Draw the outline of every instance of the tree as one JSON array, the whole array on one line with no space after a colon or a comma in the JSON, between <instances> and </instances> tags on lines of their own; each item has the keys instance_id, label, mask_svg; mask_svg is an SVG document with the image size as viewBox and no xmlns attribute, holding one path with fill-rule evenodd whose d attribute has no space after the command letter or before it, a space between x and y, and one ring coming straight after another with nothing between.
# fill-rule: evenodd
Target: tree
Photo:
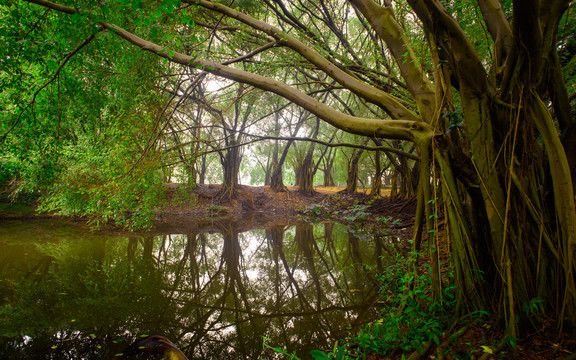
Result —
<instances>
[{"instance_id":1,"label":"tree","mask_svg":"<svg viewBox=\"0 0 576 360\"><path fill-rule=\"evenodd\" d=\"M346 188L346 192L350 194L354 194L357 189L357 184L359 172L359 162L361 157L364 152L364 149L354 149L348 160L347 173ZM362 144L365 145L369 139L366 137Z\"/></svg>"},{"instance_id":2,"label":"tree","mask_svg":"<svg viewBox=\"0 0 576 360\"><path fill-rule=\"evenodd\" d=\"M289 149L294 142L293 140L289 140L286 144L282 153L279 159L275 162L273 164L270 181L270 186L273 191L278 192L286 190L283 180L283 167L288 154ZM299 130L304 123L309 114L308 112L298 111L296 123L294 127L291 131L291 137L294 138L297 134ZM295 113L291 112L291 118L294 119L294 114Z\"/></svg>"},{"instance_id":3,"label":"tree","mask_svg":"<svg viewBox=\"0 0 576 360\"><path fill-rule=\"evenodd\" d=\"M486 309L504 317L510 335L518 335L518 321L523 321L522 304L536 298L545 300L543 308L563 325L564 321L576 322L575 254L576 228L573 175L576 167L575 127L567 88L574 89L573 77L567 85L562 66L573 59L574 49L566 47L575 34L563 32L576 21L566 15L570 0L529 1L465 0L446 3L439 0L376 1L372 0L285 2L281 0L245 1L233 8L208 0L164 1L161 8L149 3L142 10L156 15L137 16L138 1L123 5L70 7L44 0L28 0L62 13L79 34L102 29L171 62L193 67L279 95L344 131L367 136L414 142L419 154L419 207L414 242L418 245L425 227L432 262L433 296L441 297L435 219L443 209L451 243L460 312ZM158 20L171 24L161 28L174 34L184 27L189 35L202 29L189 26L193 20L218 20L208 27L210 39L225 34L244 44L242 55L225 59L210 52L211 39L203 50L192 54L173 37L163 40L144 27ZM308 67L311 74L326 74L331 80L323 84L331 96L319 101L297 83L279 81L275 74L278 64L297 62L297 67ZM339 109L351 101L364 105L364 111L356 117ZM113 17L118 8L140 20L132 22L130 16ZM249 65L242 69L232 65L241 61ZM477 10L483 18L470 22ZM114 19L125 22L124 26L113 23ZM169 21L183 21L186 27Z\"/></svg>"},{"instance_id":4,"label":"tree","mask_svg":"<svg viewBox=\"0 0 576 360\"><path fill-rule=\"evenodd\" d=\"M245 130L249 125L248 121L254 107L255 98L246 101L243 83L237 87L235 94L236 96L228 103L233 110L226 109L223 111L213 109L217 119L217 126L220 127L222 134L222 141L225 145L223 150L218 151L223 171L223 184L220 192L219 197L223 199L230 199L235 197L238 190L240 166L243 154L240 146L243 140Z\"/></svg>"}]
</instances>

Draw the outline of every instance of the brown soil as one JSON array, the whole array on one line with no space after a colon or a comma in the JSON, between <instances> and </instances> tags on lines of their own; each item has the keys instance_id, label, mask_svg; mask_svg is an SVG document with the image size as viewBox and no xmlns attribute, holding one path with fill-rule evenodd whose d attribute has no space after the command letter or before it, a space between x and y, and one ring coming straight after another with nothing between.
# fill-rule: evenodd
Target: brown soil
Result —
<instances>
[{"instance_id":1,"label":"brown soil","mask_svg":"<svg viewBox=\"0 0 576 360\"><path fill-rule=\"evenodd\" d=\"M276 193L267 186L254 187L241 185L236 196L231 199L223 199L219 197L221 185L203 185L187 189L179 184L167 184L167 199L158 211L156 226L160 228L167 226L194 226L193 223L211 221L217 218L233 219L242 218L242 223L270 223L300 214L313 217L328 218L346 223L359 222L367 226L381 227L385 223L393 234L405 240L411 239L413 221L416 205L415 198L407 200L390 200L385 189L379 197L368 196L363 188L354 194L346 194L343 187L316 187L313 195L304 195L295 187L288 187L286 191ZM190 222L192 216L196 221Z\"/></svg>"}]
</instances>

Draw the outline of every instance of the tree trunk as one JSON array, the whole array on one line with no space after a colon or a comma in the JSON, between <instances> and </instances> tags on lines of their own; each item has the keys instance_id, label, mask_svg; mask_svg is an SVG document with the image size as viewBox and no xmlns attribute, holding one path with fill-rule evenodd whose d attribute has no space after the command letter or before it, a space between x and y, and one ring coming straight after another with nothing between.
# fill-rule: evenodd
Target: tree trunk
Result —
<instances>
[{"instance_id":1,"label":"tree trunk","mask_svg":"<svg viewBox=\"0 0 576 360\"><path fill-rule=\"evenodd\" d=\"M281 165L280 166L280 172L278 175L278 168L279 141L275 139L273 149L272 156L268 158L268 163L266 168L265 175L264 185L270 185L273 190L277 192L282 190L275 190L279 187L284 188L282 180L282 176ZM275 118L274 135L278 136L280 133L279 111L275 113ZM275 183L276 184L272 185L272 177L275 176ZM286 148L289 148L291 141L286 145ZM277 182L280 181L280 184Z\"/></svg>"},{"instance_id":2,"label":"tree trunk","mask_svg":"<svg viewBox=\"0 0 576 360\"><path fill-rule=\"evenodd\" d=\"M314 166L313 159L313 153L314 147L313 143L312 143L307 154L303 160L299 167L298 176L298 181L297 179L299 190L303 195L311 195L314 193L313 182L313 170Z\"/></svg>"},{"instance_id":3,"label":"tree trunk","mask_svg":"<svg viewBox=\"0 0 576 360\"><path fill-rule=\"evenodd\" d=\"M333 165L335 160L337 151L335 149L331 148L326 155L322 158L324 165L324 169L322 169L323 173L323 185L326 186L335 186L332 174ZM333 139L332 137L331 142Z\"/></svg>"},{"instance_id":4,"label":"tree trunk","mask_svg":"<svg viewBox=\"0 0 576 360\"><path fill-rule=\"evenodd\" d=\"M219 199L231 199L237 196L239 181L239 172L242 155L239 147L233 147L226 151L224 155L221 155L221 162L223 169L223 182L222 187L218 195Z\"/></svg>"},{"instance_id":5,"label":"tree trunk","mask_svg":"<svg viewBox=\"0 0 576 360\"><path fill-rule=\"evenodd\" d=\"M371 187L370 195L375 196L379 196L381 191L382 185L382 176L383 172L387 169L382 169L380 157L380 151L376 151L374 155L375 157L375 168L374 175Z\"/></svg>"},{"instance_id":6,"label":"tree trunk","mask_svg":"<svg viewBox=\"0 0 576 360\"><path fill-rule=\"evenodd\" d=\"M205 154L203 154L200 159L201 159L200 164L200 170L198 173L198 184L201 185L205 185L207 166L207 155Z\"/></svg>"},{"instance_id":7,"label":"tree trunk","mask_svg":"<svg viewBox=\"0 0 576 360\"><path fill-rule=\"evenodd\" d=\"M272 172L271 179L270 187L273 191L277 192L286 191L287 189L283 182L283 166L289 151L291 145L292 145L293 141L291 139L286 145L280 158L275 164Z\"/></svg>"},{"instance_id":8,"label":"tree trunk","mask_svg":"<svg viewBox=\"0 0 576 360\"><path fill-rule=\"evenodd\" d=\"M392 169L391 181L390 199L396 199L398 196L398 172L395 168L393 171Z\"/></svg>"},{"instance_id":9,"label":"tree trunk","mask_svg":"<svg viewBox=\"0 0 576 360\"><path fill-rule=\"evenodd\" d=\"M330 187L334 187L335 185L334 180L332 174L332 165L334 165L330 162L331 163L327 164L326 168L322 170L323 172L323 186Z\"/></svg>"},{"instance_id":10,"label":"tree trunk","mask_svg":"<svg viewBox=\"0 0 576 360\"><path fill-rule=\"evenodd\" d=\"M353 195L357 190L357 185L359 170L359 161L364 150L355 149L353 152L348 164L347 178L346 185L346 192Z\"/></svg>"},{"instance_id":11,"label":"tree trunk","mask_svg":"<svg viewBox=\"0 0 576 360\"><path fill-rule=\"evenodd\" d=\"M299 164L299 168L297 172L297 181L300 192L305 195L309 196L315 193L313 186L314 168L313 154L314 156L315 143L311 142L309 146L308 150L301 164ZM318 135L320 124L318 119L316 119L316 126L311 137L312 139L316 139Z\"/></svg>"}]
</instances>

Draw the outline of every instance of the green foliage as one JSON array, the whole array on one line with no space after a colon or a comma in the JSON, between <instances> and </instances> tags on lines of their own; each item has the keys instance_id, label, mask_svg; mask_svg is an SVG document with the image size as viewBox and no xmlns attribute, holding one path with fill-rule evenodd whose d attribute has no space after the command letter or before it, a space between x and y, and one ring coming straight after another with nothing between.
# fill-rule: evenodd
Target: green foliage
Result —
<instances>
[{"instance_id":1,"label":"green foliage","mask_svg":"<svg viewBox=\"0 0 576 360\"><path fill-rule=\"evenodd\" d=\"M391 265L380 279L382 283L381 291L383 296L387 299L381 312L382 318L365 328L353 341L357 343L364 352L375 352L381 354L386 354L398 348L405 352L409 352L420 349L427 341L432 341L438 344L444 328L449 320L451 311L456 301L453 294L454 286L445 288L442 299L435 301L430 297L431 278L428 274L416 275L411 272L406 272L407 264L405 260L400 260L397 264Z\"/></svg>"},{"instance_id":2,"label":"green foliage","mask_svg":"<svg viewBox=\"0 0 576 360\"><path fill-rule=\"evenodd\" d=\"M140 228L149 226L154 215L154 209L163 197L162 180L161 173L155 169L157 160L147 159L138 162L138 153L126 143L116 143L101 147L92 145L88 142L64 148L60 158L62 170L47 190L41 199L40 211L55 212L62 215L77 216L88 216L97 227L102 222L112 221L117 225L129 228Z\"/></svg>"},{"instance_id":3,"label":"green foliage","mask_svg":"<svg viewBox=\"0 0 576 360\"><path fill-rule=\"evenodd\" d=\"M173 204L180 206L192 206L196 204L197 200L196 196L191 190L193 186L186 184L180 184L176 189L173 196Z\"/></svg>"},{"instance_id":4,"label":"green foliage","mask_svg":"<svg viewBox=\"0 0 576 360\"><path fill-rule=\"evenodd\" d=\"M29 4L1 6L0 14L11 14L0 26L0 66L6 72L0 71L0 106L3 110L3 120L0 124L0 160L3 166L0 172L0 182L5 183L8 178L14 185L11 196L20 201L30 194L41 194L41 210L67 215L89 216L97 226L101 221L112 221L118 225L134 228L148 226L153 215L153 209L162 197L160 167L163 161L148 141L156 125L155 121L162 96L150 89L157 80L149 76L159 69L159 64L153 55L125 53L126 44L114 36L98 34L91 43L74 55L60 72L56 72L64 62L67 55L71 53L90 35L95 33L94 26L102 16L123 26L142 5L142 1L116 1L105 4L92 3L79 6L82 10L63 21L58 13L45 11ZM177 5L178 1L164 1L160 6L166 14Z\"/></svg>"},{"instance_id":5,"label":"green foliage","mask_svg":"<svg viewBox=\"0 0 576 360\"><path fill-rule=\"evenodd\" d=\"M545 300L540 298L534 298L522 304L522 308L527 315L531 316L539 313L541 310L540 308L541 304L545 303Z\"/></svg>"},{"instance_id":6,"label":"green foliage","mask_svg":"<svg viewBox=\"0 0 576 360\"><path fill-rule=\"evenodd\" d=\"M227 208L223 206L214 204L211 204L211 205L207 207L207 210L211 212L226 212L227 210Z\"/></svg>"},{"instance_id":7,"label":"green foliage","mask_svg":"<svg viewBox=\"0 0 576 360\"><path fill-rule=\"evenodd\" d=\"M456 128L456 129L461 128L464 126L464 118L462 112L461 106L457 106L454 112L443 112L442 117L448 121L448 131L450 131Z\"/></svg>"},{"instance_id":8,"label":"green foliage","mask_svg":"<svg viewBox=\"0 0 576 360\"><path fill-rule=\"evenodd\" d=\"M326 209L325 209L323 205L319 204L313 204L308 206L302 210L299 211L300 214L303 215L314 217L323 217L327 218L330 216L330 212Z\"/></svg>"},{"instance_id":9,"label":"green foliage","mask_svg":"<svg viewBox=\"0 0 576 360\"><path fill-rule=\"evenodd\" d=\"M357 201L355 201L352 208L343 212L347 214L345 217L346 220L352 222L365 220L366 217L370 215L371 214L365 211L369 208L370 208L370 205L359 204Z\"/></svg>"},{"instance_id":10,"label":"green foliage","mask_svg":"<svg viewBox=\"0 0 576 360\"><path fill-rule=\"evenodd\" d=\"M367 326L355 336L347 339L348 345L353 344L359 349L354 353L350 353L349 346L339 346L337 342L332 351L327 353L315 349L311 354L315 360L334 359L348 359L363 358L374 353L385 355L399 349L403 352L412 352L420 349L427 341L433 341L438 345L445 329L451 317L452 310L456 303L454 294L455 286L444 287L443 296L440 300L435 301L430 297L431 279L429 274L415 274L407 270L414 255L410 254L408 259L398 256L398 260L386 269L379 278L381 286L380 290L383 306L380 319ZM289 359L298 359L295 354L289 354L283 349L269 346L265 344L264 346L281 354L289 356Z\"/></svg>"},{"instance_id":11,"label":"green foliage","mask_svg":"<svg viewBox=\"0 0 576 360\"><path fill-rule=\"evenodd\" d=\"M377 217L376 221L381 223L385 225L386 226L396 226L400 224L401 222L401 220L399 219L395 219L391 216L383 216L378 218Z\"/></svg>"},{"instance_id":12,"label":"green foliage","mask_svg":"<svg viewBox=\"0 0 576 360\"><path fill-rule=\"evenodd\" d=\"M327 353L320 350L313 350L309 353L314 360L342 360L353 359L345 354L346 346L339 346L337 341L332 352ZM295 353L290 353L284 349L280 347L274 347L267 344L270 339L264 337L263 342L263 349L269 349L279 354L286 356L287 359L294 360L301 360Z\"/></svg>"},{"instance_id":13,"label":"green foliage","mask_svg":"<svg viewBox=\"0 0 576 360\"><path fill-rule=\"evenodd\" d=\"M272 350L277 353L284 355L288 358L286 359L295 360L299 360L299 359L295 353L290 353L283 349L284 348L276 347L272 347L266 343L270 340L264 337L263 342L263 349L268 349Z\"/></svg>"}]
</instances>

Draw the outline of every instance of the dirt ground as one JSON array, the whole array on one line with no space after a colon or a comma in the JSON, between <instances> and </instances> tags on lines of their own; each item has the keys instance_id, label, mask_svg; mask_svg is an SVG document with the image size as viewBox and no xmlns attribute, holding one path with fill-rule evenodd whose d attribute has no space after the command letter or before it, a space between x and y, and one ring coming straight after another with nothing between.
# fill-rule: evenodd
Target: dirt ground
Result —
<instances>
[{"instance_id":1,"label":"dirt ground","mask_svg":"<svg viewBox=\"0 0 576 360\"><path fill-rule=\"evenodd\" d=\"M254 221L268 223L299 214L348 222L357 222L361 220L363 224L378 226L384 221L390 222L389 227L402 237L408 239L412 236L412 228L416 204L415 198L407 200L392 200L388 197L389 191L383 190L381 196L375 197L367 195L368 190L360 189L356 194L346 194L343 187L316 187L313 195L304 195L295 187L288 187L286 191L276 193L267 186L240 186L237 196L230 200L219 198L220 185L203 185L190 189L178 184L168 184L167 189L167 197L156 218L158 227L184 225L183 222L189 222L190 216L200 220L207 217L242 218L244 223L246 218L255 217Z\"/></svg>"}]
</instances>

